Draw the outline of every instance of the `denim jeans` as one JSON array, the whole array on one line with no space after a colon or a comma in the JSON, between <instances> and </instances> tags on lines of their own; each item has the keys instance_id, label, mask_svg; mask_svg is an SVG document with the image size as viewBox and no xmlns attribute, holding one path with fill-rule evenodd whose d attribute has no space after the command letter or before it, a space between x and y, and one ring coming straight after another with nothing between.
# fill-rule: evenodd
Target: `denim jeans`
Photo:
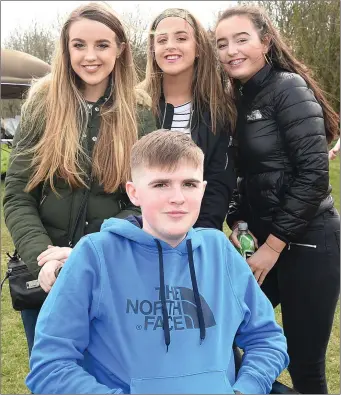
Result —
<instances>
[{"instance_id":1,"label":"denim jeans","mask_svg":"<svg viewBox=\"0 0 341 395\"><path fill-rule=\"evenodd\" d=\"M29 357L30 357L34 342L35 327L40 309L28 309L21 311L21 313L22 321L23 323L27 341Z\"/></svg>"}]
</instances>

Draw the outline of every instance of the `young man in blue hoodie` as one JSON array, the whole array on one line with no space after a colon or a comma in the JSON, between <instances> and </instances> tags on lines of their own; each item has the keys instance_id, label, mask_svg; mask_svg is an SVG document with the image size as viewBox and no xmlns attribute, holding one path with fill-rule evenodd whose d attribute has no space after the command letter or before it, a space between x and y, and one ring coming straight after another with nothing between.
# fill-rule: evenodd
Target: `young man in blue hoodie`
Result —
<instances>
[{"instance_id":1,"label":"young man in blue hoodie","mask_svg":"<svg viewBox=\"0 0 341 395\"><path fill-rule=\"evenodd\" d=\"M237 392L248 394L260 394L269 393L272 383L288 364L287 345L281 328L276 324L272 306L259 287L249 267L221 231L192 227L198 217L206 183L203 179L203 153L187 135L180 132L155 131L141 139L134 145L131 156L132 181L127 183L127 191L132 203L141 207L142 218L112 219L105 221L100 232L85 236L76 246L66 262L39 315L30 363L31 370L25 382L33 393L46 394L63 394L166 393L225 394ZM244 352L242 363L236 378L233 349L234 341Z\"/></svg>"}]
</instances>

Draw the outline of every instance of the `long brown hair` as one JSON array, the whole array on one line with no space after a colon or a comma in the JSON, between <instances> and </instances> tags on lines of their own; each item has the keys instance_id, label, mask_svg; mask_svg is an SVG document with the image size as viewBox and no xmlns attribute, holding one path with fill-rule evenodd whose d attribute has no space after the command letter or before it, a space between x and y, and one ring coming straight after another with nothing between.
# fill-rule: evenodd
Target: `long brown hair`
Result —
<instances>
[{"instance_id":1,"label":"long brown hair","mask_svg":"<svg viewBox=\"0 0 341 395\"><path fill-rule=\"evenodd\" d=\"M192 99L193 107L202 114L202 108L209 107L212 121L212 132L216 133L217 124L230 126L231 130L234 130L236 119L236 112L234 103L228 89L225 90L222 81L222 69L216 59L217 57L213 46L208 34L200 23L191 13L186 10L178 8L173 9L167 9L158 15L153 21L149 30L147 55L146 78L141 84L151 97L154 115L156 115L162 91L162 72L157 63L154 54L154 45L155 31L158 23L164 17L178 15L189 22L194 30L195 41L197 45L198 57L195 62L192 84Z\"/></svg>"},{"instance_id":2,"label":"long brown hair","mask_svg":"<svg viewBox=\"0 0 341 395\"><path fill-rule=\"evenodd\" d=\"M339 117L328 102L322 90L312 76L311 70L296 58L289 47L284 41L277 29L274 26L266 12L262 7L254 6L242 5L229 8L220 14L216 26L222 21L236 15L241 16L247 16L252 22L258 32L261 42L266 38L270 41L269 50L267 54L269 61L274 67L283 69L300 75L306 82L308 86L313 92L323 111L327 141L331 142L339 132ZM236 85L230 77L230 81L235 88Z\"/></svg>"},{"instance_id":3,"label":"long brown hair","mask_svg":"<svg viewBox=\"0 0 341 395\"><path fill-rule=\"evenodd\" d=\"M129 179L129 157L131 148L137 139L136 104L136 77L131 48L122 24L110 7L105 4L91 3L79 7L70 14L63 26L52 64L51 74L33 84L22 112L22 128L26 142L37 142L27 150L27 144L21 144L23 154L32 153L33 157L32 164L33 172L25 191L30 191L42 182L49 182L55 192L55 177L60 177L66 180L71 187L79 187L86 186L85 176L91 167L92 177L97 179L107 193L113 192ZM113 71L109 77L111 86L111 96L100 109L101 124L97 142L92 157L87 157L81 143L81 137L87 125L88 117L86 102L81 93L81 80L72 69L68 47L70 25L81 18L85 18L102 23L111 29L115 34L118 47L125 43L123 50L117 60Z\"/></svg>"}]
</instances>

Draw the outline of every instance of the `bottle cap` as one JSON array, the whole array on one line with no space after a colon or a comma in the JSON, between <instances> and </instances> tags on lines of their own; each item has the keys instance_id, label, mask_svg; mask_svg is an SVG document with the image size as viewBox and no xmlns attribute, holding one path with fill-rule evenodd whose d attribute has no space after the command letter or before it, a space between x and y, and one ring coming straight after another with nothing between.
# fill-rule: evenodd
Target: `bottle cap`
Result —
<instances>
[{"instance_id":1,"label":"bottle cap","mask_svg":"<svg viewBox=\"0 0 341 395\"><path fill-rule=\"evenodd\" d=\"M248 229L248 224L245 222L239 222L238 225L238 230L241 231L247 231Z\"/></svg>"}]
</instances>

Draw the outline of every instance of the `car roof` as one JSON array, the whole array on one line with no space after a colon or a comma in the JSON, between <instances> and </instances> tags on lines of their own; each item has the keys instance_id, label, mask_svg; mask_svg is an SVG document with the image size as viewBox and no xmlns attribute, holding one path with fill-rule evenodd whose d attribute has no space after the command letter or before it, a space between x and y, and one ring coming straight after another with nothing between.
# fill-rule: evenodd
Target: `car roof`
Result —
<instances>
[{"instance_id":1,"label":"car roof","mask_svg":"<svg viewBox=\"0 0 341 395\"><path fill-rule=\"evenodd\" d=\"M26 53L10 49L1 49L1 98L20 98L24 91L28 89L31 83L32 79L42 77L51 72L51 65L36 57Z\"/></svg>"}]
</instances>

